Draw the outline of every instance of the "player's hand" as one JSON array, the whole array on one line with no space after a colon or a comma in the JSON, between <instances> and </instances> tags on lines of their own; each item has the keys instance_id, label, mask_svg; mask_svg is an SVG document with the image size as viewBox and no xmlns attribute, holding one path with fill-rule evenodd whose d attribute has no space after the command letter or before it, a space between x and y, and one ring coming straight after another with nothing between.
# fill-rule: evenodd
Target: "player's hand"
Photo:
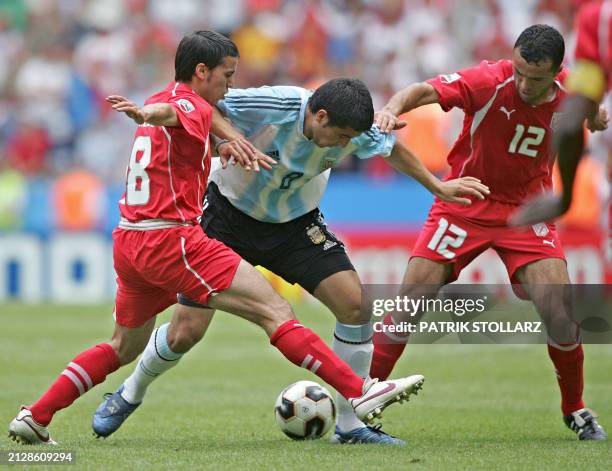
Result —
<instances>
[{"instance_id":1,"label":"player's hand","mask_svg":"<svg viewBox=\"0 0 612 471\"><path fill-rule=\"evenodd\" d=\"M125 113L128 117L132 119L139 125L143 124L145 121L145 117L144 113L141 108L136 105L136 104L121 96L115 95L110 96L106 97L106 101L112 105L112 108L119 112Z\"/></svg>"},{"instance_id":2,"label":"player's hand","mask_svg":"<svg viewBox=\"0 0 612 471\"><path fill-rule=\"evenodd\" d=\"M527 203L521 207L509 217L508 222L510 226L526 226L548 221L563 215L568 210L568 205L564 205L561 196L548 194L541 196Z\"/></svg>"},{"instance_id":3,"label":"player's hand","mask_svg":"<svg viewBox=\"0 0 612 471\"><path fill-rule=\"evenodd\" d=\"M253 170L259 173L260 167L270 171L273 165L277 163L274 159L258 150L252 143L245 138L240 138L221 143L217 148L222 165L222 168L226 168L231 158L233 157L233 165L239 164L248 171Z\"/></svg>"},{"instance_id":4,"label":"player's hand","mask_svg":"<svg viewBox=\"0 0 612 471\"><path fill-rule=\"evenodd\" d=\"M597 114L591 119L587 119L587 127L591 132L602 131L608 129L609 120L609 116L608 112L604 106L600 104Z\"/></svg>"},{"instance_id":5,"label":"player's hand","mask_svg":"<svg viewBox=\"0 0 612 471\"><path fill-rule=\"evenodd\" d=\"M384 109L375 113L375 122L380 129L382 133L387 133L392 131L401 129L407 125L407 122L399 119L399 118L387 110Z\"/></svg>"},{"instance_id":6,"label":"player's hand","mask_svg":"<svg viewBox=\"0 0 612 471\"><path fill-rule=\"evenodd\" d=\"M462 177L460 178L441 182L439 191L435 195L443 201L464 205L468 205L472 204L472 200L464 196L470 196L482 200L490 193L490 189L478 179L474 177Z\"/></svg>"}]
</instances>

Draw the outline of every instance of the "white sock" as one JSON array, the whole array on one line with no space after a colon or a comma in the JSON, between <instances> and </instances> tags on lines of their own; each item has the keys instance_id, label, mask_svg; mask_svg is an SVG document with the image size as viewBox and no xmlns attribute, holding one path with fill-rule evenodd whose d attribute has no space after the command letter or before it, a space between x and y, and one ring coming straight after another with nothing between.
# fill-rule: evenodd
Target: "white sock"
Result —
<instances>
[{"instance_id":1,"label":"white sock","mask_svg":"<svg viewBox=\"0 0 612 471\"><path fill-rule=\"evenodd\" d=\"M337 322L336 325L332 347L333 351L352 368L357 375L363 378L368 377L373 352L372 333L370 324L358 325L348 325ZM337 393L336 395L337 413L337 420L336 424L341 431L346 432L359 428L365 427L365 424L357 418L352 407L344 397Z\"/></svg>"},{"instance_id":2,"label":"white sock","mask_svg":"<svg viewBox=\"0 0 612 471\"><path fill-rule=\"evenodd\" d=\"M170 348L167 342L167 332L169 323L166 323L153 331L150 339L133 373L124 382L124 389L121 394L126 401L132 404L138 404L142 401L148 387L157 377L177 364L183 354L173 352Z\"/></svg>"}]
</instances>

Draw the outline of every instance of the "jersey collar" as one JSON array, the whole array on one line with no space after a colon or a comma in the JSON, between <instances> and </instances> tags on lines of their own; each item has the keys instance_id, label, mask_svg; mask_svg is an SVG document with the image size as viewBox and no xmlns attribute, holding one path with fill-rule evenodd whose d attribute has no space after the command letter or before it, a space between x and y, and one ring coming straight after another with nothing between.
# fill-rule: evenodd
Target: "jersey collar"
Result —
<instances>
[{"instance_id":1,"label":"jersey collar","mask_svg":"<svg viewBox=\"0 0 612 471\"><path fill-rule=\"evenodd\" d=\"M172 96L174 96L179 92L186 92L194 94L196 94L194 90L188 85L184 83L174 81L176 82L171 82L169 86Z\"/></svg>"},{"instance_id":2,"label":"jersey collar","mask_svg":"<svg viewBox=\"0 0 612 471\"><path fill-rule=\"evenodd\" d=\"M311 90L303 90L302 95L302 100L299 117L298 122L298 130L299 134L304 140L309 141L309 140L304 134L304 124L306 112L308 101L315 91Z\"/></svg>"}]
</instances>

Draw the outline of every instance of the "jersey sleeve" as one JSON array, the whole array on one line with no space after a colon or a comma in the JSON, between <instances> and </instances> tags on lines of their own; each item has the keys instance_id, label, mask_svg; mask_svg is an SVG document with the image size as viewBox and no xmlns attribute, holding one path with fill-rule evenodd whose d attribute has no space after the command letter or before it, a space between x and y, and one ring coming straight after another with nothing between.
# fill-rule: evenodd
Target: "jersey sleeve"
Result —
<instances>
[{"instance_id":1,"label":"jersey sleeve","mask_svg":"<svg viewBox=\"0 0 612 471\"><path fill-rule=\"evenodd\" d=\"M581 9L577 21L577 40L575 52L576 63L573 71L567 82L568 90L573 93L581 94L596 102L600 102L605 92L608 81L606 71L603 66L603 59L600 54L599 39L608 40L607 35L598 34L601 27L609 29L611 21L599 22L602 11L602 3L587 4Z\"/></svg>"},{"instance_id":2,"label":"jersey sleeve","mask_svg":"<svg viewBox=\"0 0 612 471\"><path fill-rule=\"evenodd\" d=\"M500 64L483 61L477 66L461 70L452 74L440 75L426 82L432 85L439 95L439 104L445 112L455 107L463 109L468 114L472 114L483 106L490 98L496 87L500 81L498 78Z\"/></svg>"},{"instance_id":3,"label":"jersey sleeve","mask_svg":"<svg viewBox=\"0 0 612 471\"><path fill-rule=\"evenodd\" d=\"M396 141L396 137L392 134L388 133L382 133L377 125L373 125L369 130L354 138L350 141L356 146L354 153L359 159L367 159L379 155L387 158L391 153Z\"/></svg>"},{"instance_id":4,"label":"jersey sleeve","mask_svg":"<svg viewBox=\"0 0 612 471\"><path fill-rule=\"evenodd\" d=\"M302 104L302 98L307 92L299 87L279 86L263 86L265 87L242 89L232 89L217 105L223 114L239 127L250 127L254 123L263 124L282 124L294 121L298 118Z\"/></svg>"},{"instance_id":5,"label":"jersey sleeve","mask_svg":"<svg viewBox=\"0 0 612 471\"><path fill-rule=\"evenodd\" d=\"M212 108L195 97L189 94L184 93L180 93L170 99L170 103L175 109L182 128L191 136L203 143L205 143L208 138L212 117Z\"/></svg>"}]
</instances>

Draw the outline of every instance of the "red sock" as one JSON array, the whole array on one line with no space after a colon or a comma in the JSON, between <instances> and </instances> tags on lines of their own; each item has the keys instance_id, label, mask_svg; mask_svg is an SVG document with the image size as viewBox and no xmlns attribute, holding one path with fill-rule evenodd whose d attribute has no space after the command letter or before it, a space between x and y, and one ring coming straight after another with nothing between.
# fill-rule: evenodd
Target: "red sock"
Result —
<instances>
[{"instance_id":1,"label":"red sock","mask_svg":"<svg viewBox=\"0 0 612 471\"><path fill-rule=\"evenodd\" d=\"M104 381L106 376L119 368L119 359L110 344L104 343L91 348L83 352L72 360L58 378L36 403L26 408L30 410L35 421L45 426L50 423L55 412L69 406L79 397L94 386Z\"/></svg>"},{"instance_id":2,"label":"red sock","mask_svg":"<svg viewBox=\"0 0 612 471\"><path fill-rule=\"evenodd\" d=\"M569 415L574 412L585 407L582 397L584 384L583 373L583 367L584 355L582 345L579 345L573 349L563 350L549 344L548 349L549 356L554 364L561 393L561 408L564 415ZM563 349L572 348L572 346L561 346Z\"/></svg>"},{"instance_id":3,"label":"red sock","mask_svg":"<svg viewBox=\"0 0 612 471\"><path fill-rule=\"evenodd\" d=\"M351 368L334 353L320 338L317 334L301 325L297 320L290 320L281 325L270 337L270 343L280 350L283 355L293 363L309 370L334 387L345 398L359 397L363 394L362 389L364 380L356 375Z\"/></svg>"},{"instance_id":4,"label":"red sock","mask_svg":"<svg viewBox=\"0 0 612 471\"><path fill-rule=\"evenodd\" d=\"M374 348L370 371L370 377L382 380L386 380L391 373L396 363L405 349L408 338L408 335L404 333L394 333L390 335L386 332L376 332L375 330L373 337ZM394 323L390 313L383 320L383 326L394 325Z\"/></svg>"}]
</instances>

